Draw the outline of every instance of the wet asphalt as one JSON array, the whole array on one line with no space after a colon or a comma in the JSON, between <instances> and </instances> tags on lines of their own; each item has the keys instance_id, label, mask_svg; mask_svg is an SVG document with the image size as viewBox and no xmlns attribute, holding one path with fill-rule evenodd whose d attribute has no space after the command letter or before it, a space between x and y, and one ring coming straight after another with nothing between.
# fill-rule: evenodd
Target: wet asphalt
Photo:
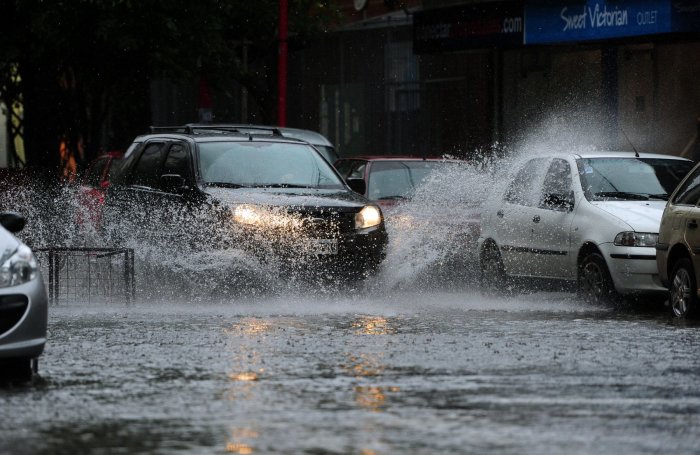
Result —
<instances>
[{"instance_id":1,"label":"wet asphalt","mask_svg":"<svg viewBox=\"0 0 700 455\"><path fill-rule=\"evenodd\" d=\"M508 297L488 297L473 288L444 291L399 290L393 291L293 292L265 296L222 298L195 302L168 297L131 303L61 304L50 307L49 341L40 362L40 375L30 384L0 387L0 454L160 453L309 454L428 454L443 453L528 454L624 454L697 453L700 443L700 324L675 320L659 304L594 307L565 292L531 292Z\"/></svg>"}]
</instances>

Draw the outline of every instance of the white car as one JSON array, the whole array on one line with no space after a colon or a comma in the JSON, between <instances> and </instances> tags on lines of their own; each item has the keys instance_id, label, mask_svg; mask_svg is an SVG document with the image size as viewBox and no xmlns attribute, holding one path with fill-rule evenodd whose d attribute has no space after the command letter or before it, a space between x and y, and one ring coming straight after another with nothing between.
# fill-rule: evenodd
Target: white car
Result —
<instances>
[{"instance_id":1,"label":"white car","mask_svg":"<svg viewBox=\"0 0 700 455\"><path fill-rule=\"evenodd\" d=\"M28 381L37 370L37 359L42 354L46 342L48 309L46 292L39 268L31 249L11 234L20 231L25 223L24 218L16 213L2 212L0 218L0 380L11 380Z\"/></svg>"},{"instance_id":2,"label":"white car","mask_svg":"<svg viewBox=\"0 0 700 455\"><path fill-rule=\"evenodd\" d=\"M577 283L582 296L596 302L613 302L623 295L667 292L660 282L656 264L656 246L661 216L669 195L693 166L692 161L675 156L630 152L553 153L531 158L521 162L503 190L495 193L482 210L481 233L477 243L483 284L486 288L497 289L503 285L507 277L527 277L565 280Z\"/></svg>"}]
</instances>

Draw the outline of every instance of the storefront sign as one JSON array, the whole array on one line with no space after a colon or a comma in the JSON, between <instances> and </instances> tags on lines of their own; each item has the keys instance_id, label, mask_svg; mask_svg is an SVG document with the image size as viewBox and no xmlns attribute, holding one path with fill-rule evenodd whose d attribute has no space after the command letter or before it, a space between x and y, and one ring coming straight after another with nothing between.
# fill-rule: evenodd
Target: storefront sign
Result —
<instances>
[{"instance_id":1,"label":"storefront sign","mask_svg":"<svg viewBox=\"0 0 700 455\"><path fill-rule=\"evenodd\" d=\"M523 37L523 23L522 2L490 2L488 3L464 5L452 7L425 10L416 12L414 16L414 53L421 53L445 51L495 46L517 46L522 45Z\"/></svg>"},{"instance_id":2,"label":"storefront sign","mask_svg":"<svg viewBox=\"0 0 700 455\"><path fill-rule=\"evenodd\" d=\"M537 44L563 42L596 40L668 33L699 32L700 22L700 0L583 0L577 1L565 0L557 2L534 2L525 6L525 29L524 38L525 44Z\"/></svg>"}]
</instances>

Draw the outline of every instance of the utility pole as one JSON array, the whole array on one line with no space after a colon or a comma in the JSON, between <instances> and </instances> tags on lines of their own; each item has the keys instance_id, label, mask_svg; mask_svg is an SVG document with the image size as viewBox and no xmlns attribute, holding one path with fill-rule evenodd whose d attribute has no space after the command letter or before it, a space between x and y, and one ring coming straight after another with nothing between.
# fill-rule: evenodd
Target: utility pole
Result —
<instances>
[{"instance_id":1,"label":"utility pole","mask_svg":"<svg viewBox=\"0 0 700 455\"><path fill-rule=\"evenodd\" d=\"M279 42L278 65L278 126L286 126L286 108L287 86L288 41L288 0L280 0L279 5Z\"/></svg>"}]
</instances>

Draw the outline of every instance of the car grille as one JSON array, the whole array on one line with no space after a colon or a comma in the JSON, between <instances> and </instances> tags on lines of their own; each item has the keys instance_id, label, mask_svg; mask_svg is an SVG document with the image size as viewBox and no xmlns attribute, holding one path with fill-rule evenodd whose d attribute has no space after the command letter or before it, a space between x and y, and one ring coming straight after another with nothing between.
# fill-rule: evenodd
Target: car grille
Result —
<instances>
[{"instance_id":1,"label":"car grille","mask_svg":"<svg viewBox=\"0 0 700 455\"><path fill-rule=\"evenodd\" d=\"M4 296L0 296L0 335L1 335L12 329L21 319L26 312L28 307L28 298L24 295L8 295Z\"/></svg>"},{"instance_id":2,"label":"car grille","mask_svg":"<svg viewBox=\"0 0 700 455\"><path fill-rule=\"evenodd\" d=\"M354 226L355 212L341 212L326 210L324 211L303 211L297 212L302 216L304 231L307 235L318 237L335 237L354 232Z\"/></svg>"}]
</instances>

